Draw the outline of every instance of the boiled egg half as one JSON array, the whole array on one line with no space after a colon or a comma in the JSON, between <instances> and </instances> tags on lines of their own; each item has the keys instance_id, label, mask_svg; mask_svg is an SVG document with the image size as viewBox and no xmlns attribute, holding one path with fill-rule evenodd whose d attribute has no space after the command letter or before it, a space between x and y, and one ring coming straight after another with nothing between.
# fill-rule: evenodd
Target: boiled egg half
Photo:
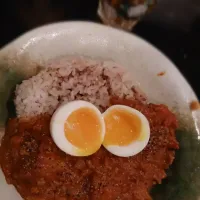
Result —
<instances>
[{"instance_id":1,"label":"boiled egg half","mask_svg":"<svg viewBox=\"0 0 200 200\"><path fill-rule=\"evenodd\" d=\"M109 108L108 108L104 114L103 114L105 122L106 130L105 137L103 142L103 146L111 153L117 156L124 157L134 156L140 152L145 148L148 143L150 136L150 128L149 123L145 116L140 112L130 107L125 106L121 105L116 105Z\"/></svg>"},{"instance_id":2,"label":"boiled egg half","mask_svg":"<svg viewBox=\"0 0 200 200\"><path fill-rule=\"evenodd\" d=\"M101 146L103 142L105 134L105 124L103 116L99 110L92 104L88 102L84 101L74 101L69 103L61 105L55 112L52 117L50 125L50 129L52 137L55 143L61 150L70 155L75 156L88 156L95 153Z\"/></svg>"}]
</instances>

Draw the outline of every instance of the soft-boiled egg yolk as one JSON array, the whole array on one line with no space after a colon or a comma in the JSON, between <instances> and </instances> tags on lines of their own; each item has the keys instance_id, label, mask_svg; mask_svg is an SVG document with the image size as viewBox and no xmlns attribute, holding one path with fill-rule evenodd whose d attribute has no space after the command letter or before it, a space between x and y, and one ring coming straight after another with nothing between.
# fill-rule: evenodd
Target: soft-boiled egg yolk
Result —
<instances>
[{"instance_id":1,"label":"soft-boiled egg yolk","mask_svg":"<svg viewBox=\"0 0 200 200\"><path fill-rule=\"evenodd\" d=\"M140 136L141 128L141 122L140 118L136 115L128 112L122 109L116 109L111 111L106 115L105 116L106 130L106 134L104 140L104 145L115 145L124 146L128 145L134 141L138 140Z\"/></svg>"},{"instance_id":2,"label":"soft-boiled egg yolk","mask_svg":"<svg viewBox=\"0 0 200 200\"><path fill-rule=\"evenodd\" d=\"M98 142L101 141L101 134L102 130L101 123L99 119L99 117L93 109L85 107L83 107L71 113L68 118L67 118L64 126L65 130L65 135L68 141L75 146L81 149L84 149L86 153L87 152L93 152L94 149L98 149L101 144Z\"/></svg>"},{"instance_id":3,"label":"soft-boiled egg yolk","mask_svg":"<svg viewBox=\"0 0 200 200\"><path fill-rule=\"evenodd\" d=\"M92 104L88 102L82 101L74 101L69 103L61 105L56 111L52 117L51 122L50 128L52 137L57 146L63 151L67 153L74 156L88 156L96 152L102 145L105 134L105 125L103 117L100 111Z\"/></svg>"},{"instance_id":4,"label":"soft-boiled egg yolk","mask_svg":"<svg viewBox=\"0 0 200 200\"><path fill-rule=\"evenodd\" d=\"M144 115L138 111L132 108L125 106L120 105L116 105L111 107L104 113L104 118L106 127L106 131L104 140L103 144L106 149L115 155L124 157L131 156L135 155L144 149L147 144L149 140L150 134L150 129L148 121Z\"/></svg>"}]
</instances>

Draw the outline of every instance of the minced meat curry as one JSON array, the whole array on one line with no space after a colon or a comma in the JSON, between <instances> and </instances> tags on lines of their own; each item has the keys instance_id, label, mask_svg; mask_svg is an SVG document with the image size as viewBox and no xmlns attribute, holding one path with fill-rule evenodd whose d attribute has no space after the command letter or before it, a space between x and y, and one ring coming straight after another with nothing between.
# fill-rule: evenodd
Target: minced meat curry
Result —
<instances>
[{"instance_id":1,"label":"minced meat curry","mask_svg":"<svg viewBox=\"0 0 200 200\"><path fill-rule=\"evenodd\" d=\"M99 151L93 155L88 157L73 157L66 154L57 148L51 137L49 127L51 116L46 114L30 118L18 118L9 120L0 151L0 163L8 183L13 184L21 195L26 200L151 200L149 192L154 185L161 184L162 179L166 177L165 170L169 168L173 161L175 156L175 151L179 146L175 136L175 130L177 127L177 121L175 116L164 105L144 104L138 101L132 101L113 98L110 104L121 104L133 107L143 113L149 121L151 130L150 140L146 148L140 153L135 156L127 158L116 157L101 147Z\"/></svg>"}]
</instances>

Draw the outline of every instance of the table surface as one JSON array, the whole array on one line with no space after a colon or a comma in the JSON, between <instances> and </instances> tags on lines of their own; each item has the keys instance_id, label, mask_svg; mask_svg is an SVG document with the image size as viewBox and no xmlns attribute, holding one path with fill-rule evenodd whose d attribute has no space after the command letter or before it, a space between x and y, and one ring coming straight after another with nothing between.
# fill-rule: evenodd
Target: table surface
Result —
<instances>
[{"instance_id":1,"label":"table surface","mask_svg":"<svg viewBox=\"0 0 200 200\"><path fill-rule=\"evenodd\" d=\"M153 11L142 19L138 25L134 28L132 32L138 35L151 43L159 49L173 61L189 82L196 92L200 99L200 88L198 85L198 79L200 64L200 0L158 0L158 4ZM60 0L32 0L28 1L24 0L5 0L0 1L0 17L1 21L0 36L0 48L18 36L31 29L38 26L53 22L67 20L85 20L99 22L100 21L96 13L98 5L98 0L74 0L70 1Z\"/></svg>"}]
</instances>

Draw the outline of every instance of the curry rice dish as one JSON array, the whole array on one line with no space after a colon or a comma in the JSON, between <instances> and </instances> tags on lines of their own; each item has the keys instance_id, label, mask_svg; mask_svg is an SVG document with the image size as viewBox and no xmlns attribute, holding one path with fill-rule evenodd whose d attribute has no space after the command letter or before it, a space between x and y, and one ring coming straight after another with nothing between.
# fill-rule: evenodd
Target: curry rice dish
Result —
<instances>
[{"instance_id":1,"label":"curry rice dish","mask_svg":"<svg viewBox=\"0 0 200 200\"><path fill-rule=\"evenodd\" d=\"M138 94L130 83L123 82L124 72L117 72L116 65L112 77L104 75L105 67L101 64L97 63L99 68L97 84L99 79L104 80L104 84L96 90L86 95L89 102L92 95L91 102L95 104L94 96L98 100L101 96L101 89L103 86L104 95L107 94L106 98L101 101L97 101L97 105L103 113L110 105L125 105L136 109L145 115L149 122L150 126L150 139L148 144L145 149L135 156L123 158L115 156L107 151L103 146L93 155L86 157L77 157L71 156L61 151L56 145L52 139L50 132L50 123L52 112L65 97L68 101L83 98L84 95L80 96L80 91L70 99L69 94L64 95L62 90L57 97L58 103L51 104L48 111L42 112L36 107L28 108L26 102L22 101L18 109L18 117L13 119L9 119L6 128L6 132L0 150L0 163L8 184L13 184L24 200L119 200L148 200L152 199L149 193L152 187L157 184L161 184L162 179L166 178L165 170L169 168L175 157L175 150L180 148L175 136L175 131L177 127L177 121L175 115L164 105L157 105L147 103L142 96ZM83 72L77 70L74 74L70 73L62 76L57 74L58 79L69 81L70 78L79 76L85 73L90 76L96 65L91 66L89 61L85 62L81 60ZM126 90L117 90L112 82L116 80L117 84L120 78L121 82L120 86ZM24 83L17 88L16 101L27 97L20 97L19 87L22 87ZM46 70L45 73L60 70L60 65L56 68ZM49 85L53 85L58 88L55 81L50 81ZM81 62L76 60L75 65ZM34 90L29 87L29 92ZM48 93L46 99L50 98ZM114 69L111 66L110 72ZM34 78L39 78L40 74ZM92 84L96 86L94 81ZM42 89L38 86L38 90ZM44 98L41 102L45 102ZM30 83L26 82L26 85Z\"/></svg>"}]
</instances>

